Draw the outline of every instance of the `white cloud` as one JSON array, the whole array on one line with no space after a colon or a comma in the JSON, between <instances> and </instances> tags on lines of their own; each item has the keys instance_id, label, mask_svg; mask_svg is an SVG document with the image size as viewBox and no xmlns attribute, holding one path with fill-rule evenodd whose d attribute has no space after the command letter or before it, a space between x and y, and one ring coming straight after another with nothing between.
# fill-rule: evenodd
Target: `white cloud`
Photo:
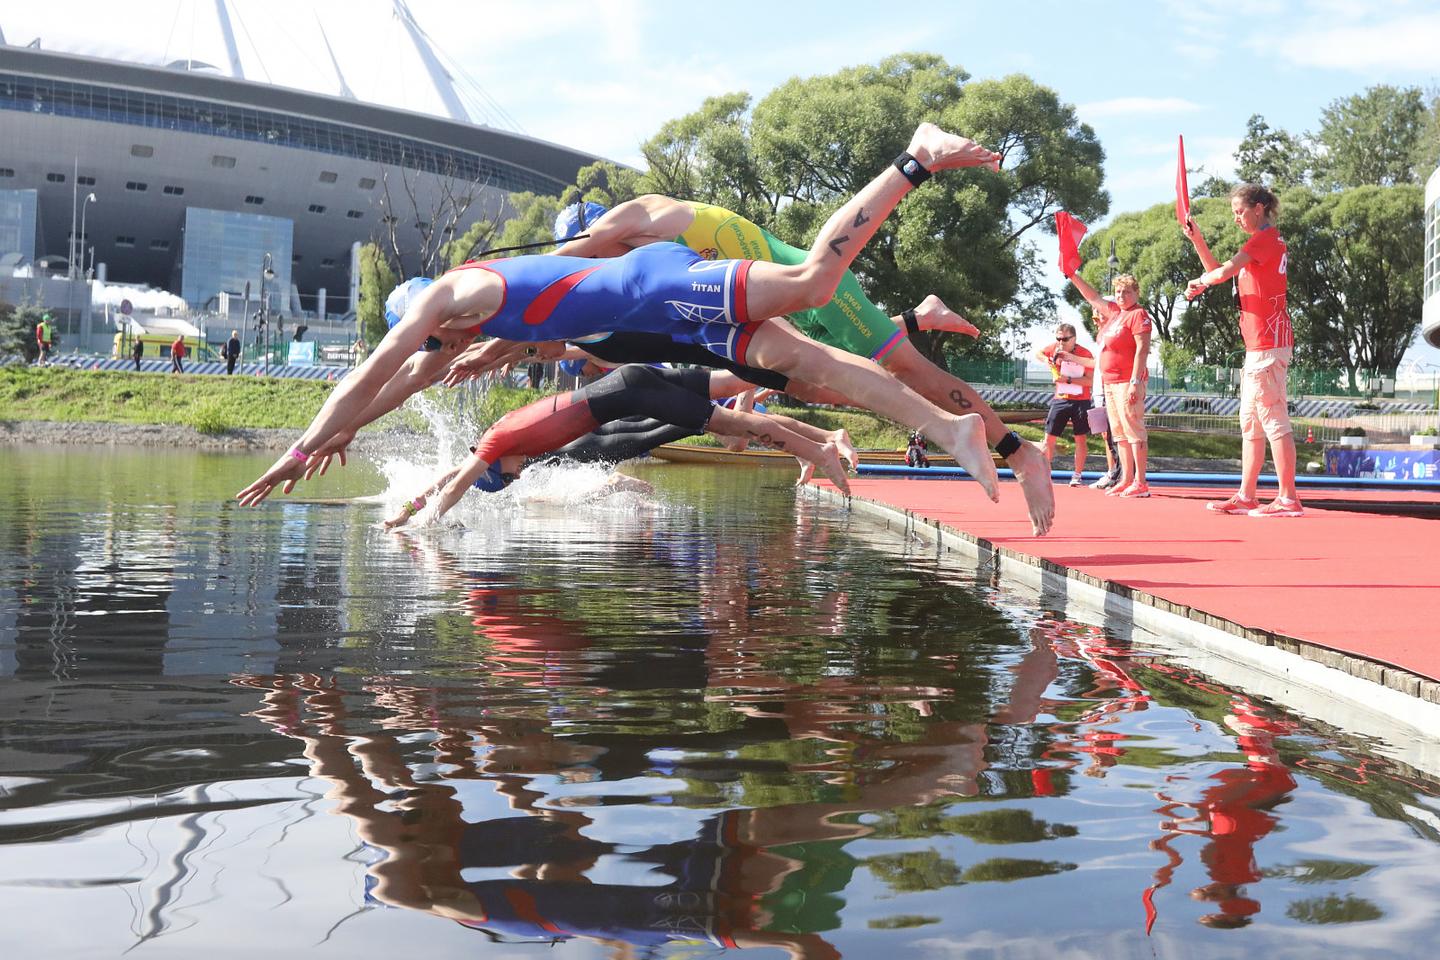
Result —
<instances>
[{"instance_id":1,"label":"white cloud","mask_svg":"<svg viewBox=\"0 0 1440 960\"><path fill-rule=\"evenodd\" d=\"M1325 67L1361 71L1382 69L1388 73L1404 70L1432 73L1440 66L1440 12L1401 17L1377 23L1370 19L1364 24L1330 25L1291 33L1272 44L1269 40L1257 45L1273 51L1283 59L1300 66Z\"/></svg>"},{"instance_id":2,"label":"white cloud","mask_svg":"<svg viewBox=\"0 0 1440 960\"><path fill-rule=\"evenodd\" d=\"M1079 116L1087 121L1108 117L1142 115L1168 115L1194 112L1204 109L1201 105L1189 100L1178 97L1155 98L1151 97L1122 97L1113 99L1082 104L1076 108Z\"/></svg>"}]
</instances>

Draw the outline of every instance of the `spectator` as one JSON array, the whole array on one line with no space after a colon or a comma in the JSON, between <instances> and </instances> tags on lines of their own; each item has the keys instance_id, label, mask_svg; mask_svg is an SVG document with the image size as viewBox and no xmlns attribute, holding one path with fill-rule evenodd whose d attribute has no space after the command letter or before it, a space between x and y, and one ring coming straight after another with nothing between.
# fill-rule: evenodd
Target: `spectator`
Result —
<instances>
[{"instance_id":1,"label":"spectator","mask_svg":"<svg viewBox=\"0 0 1440 960\"><path fill-rule=\"evenodd\" d=\"M1152 327L1151 319L1139 303L1138 282L1131 274L1122 274L1113 279L1114 301L1104 299L1076 273L1069 278L1091 306L1098 324L1097 341L1101 349L1100 371L1107 415L1120 458L1122 475L1119 484L1107 490L1107 495L1131 498L1150 497L1146 476L1148 452L1148 437L1144 423L1145 390L1148 379L1147 367Z\"/></svg>"},{"instance_id":2,"label":"spectator","mask_svg":"<svg viewBox=\"0 0 1440 960\"><path fill-rule=\"evenodd\" d=\"M171 373L184 373L183 360L186 355L186 346L184 340L183 334L177 334L176 338L171 345Z\"/></svg>"},{"instance_id":3,"label":"spectator","mask_svg":"<svg viewBox=\"0 0 1440 960\"><path fill-rule=\"evenodd\" d=\"M1278 212L1278 200L1270 190L1258 184L1243 184L1232 190L1230 202L1234 221L1249 238L1239 252L1222 265L1215 259L1196 223L1189 219L1181 229L1192 242L1207 272L1187 284L1186 298L1191 299L1235 276L1239 295L1240 327L1246 350L1241 391L1240 418L1242 438L1242 465L1240 489L1227 500L1208 503L1209 509L1226 514L1246 513L1257 517L1303 517L1296 487L1296 450L1287 399L1288 370L1293 352L1294 334L1287 306L1287 246L1272 223ZM1279 487L1275 501L1262 506L1258 501L1258 477L1263 464L1267 437Z\"/></svg>"},{"instance_id":4,"label":"spectator","mask_svg":"<svg viewBox=\"0 0 1440 960\"><path fill-rule=\"evenodd\" d=\"M230 337L223 349L223 353L226 364L226 375L232 375L242 351L242 346L238 331L232 330Z\"/></svg>"},{"instance_id":5,"label":"spectator","mask_svg":"<svg viewBox=\"0 0 1440 960\"><path fill-rule=\"evenodd\" d=\"M1086 348L1078 345L1076 328L1070 323L1059 323L1056 328L1055 341L1035 351L1035 355L1049 366L1055 390L1047 413L1044 451L1047 461L1053 460L1057 441L1063 434L1067 423L1072 425L1075 447L1073 471L1069 486L1076 487L1083 485L1083 470L1088 451L1089 420L1088 413L1092 406L1092 389L1095 356Z\"/></svg>"},{"instance_id":6,"label":"spectator","mask_svg":"<svg viewBox=\"0 0 1440 960\"><path fill-rule=\"evenodd\" d=\"M51 322L51 316L47 313L43 313L40 322L36 325L35 334L39 354L37 362L38 365L48 365L52 351L54 334Z\"/></svg>"},{"instance_id":7,"label":"spectator","mask_svg":"<svg viewBox=\"0 0 1440 960\"><path fill-rule=\"evenodd\" d=\"M351 362L352 366L357 366L364 362L368 354L368 346L366 342L363 338L357 338L350 347L351 355Z\"/></svg>"},{"instance_id":8,"label":"spectator","mask_svg":"<svg viewBox=\"0 0 1440 960\"><path fill-rule=\"evenodd\" d=\"M141 370L141 362L144 351L144 346L142 341L137 336L132 346L131 353L135 368L137 372Z\"/></svg>"}]
</instances>

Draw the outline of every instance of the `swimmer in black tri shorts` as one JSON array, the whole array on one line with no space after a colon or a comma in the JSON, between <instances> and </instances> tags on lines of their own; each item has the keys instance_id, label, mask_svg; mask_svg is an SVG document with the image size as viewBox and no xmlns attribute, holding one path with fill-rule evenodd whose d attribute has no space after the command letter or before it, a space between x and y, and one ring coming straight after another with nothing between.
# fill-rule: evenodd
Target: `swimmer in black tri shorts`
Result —
<instances>
[{"instance_id":1,"label":"swimmer in black tri shorts","mask_svg":"<svg viewBox=\"0 0 1440 960\"><path fill-rule=\"evenodd\" d=\"M331 396L298 443L257 480L237 495L242 505L257 505L277 486L301 475L311 454L353 423L411 353L439 331L487 333L505 339L540 341L577 338L614 331L670 332L683 329L723 355L834 389L862 406L924 432L972 475L992 500L998 498L997 477L985 440L984 422L976 415L957 416L941 410L869 362L808 340L778 317L828 301L856 255L902 198L937 170L998 165L999 155L930 124L921 124L902 156L830 217L803 263L791 265L746 261L709 261L677 244L653 244L612 260L585 260L555 256L524 257L479 263L451 271L418 296L392 334ZM1016 439L996 446L1003 457L1019 446Z\"/></svg>"}]
</instances>

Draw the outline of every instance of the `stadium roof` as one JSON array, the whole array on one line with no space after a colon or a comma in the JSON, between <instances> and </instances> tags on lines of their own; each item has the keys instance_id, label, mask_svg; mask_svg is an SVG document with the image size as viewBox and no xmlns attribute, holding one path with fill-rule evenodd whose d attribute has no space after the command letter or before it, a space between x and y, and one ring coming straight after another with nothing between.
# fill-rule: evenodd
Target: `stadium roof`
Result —
<instances>
[{"instance_id":1,"label":"stadium roof","mask_svg":"<svg viewBox=\"0 0 1440 960\"><path fill-rule=\"evenodd\" d=\"M524 133L523 129L433 39L402 0L247 0L180 0L137 7L107 3L104 30L96 30L96 19L85 16L84 3L8 4L0 12L0 43L264 83ZM125 9L137 10L135 16L115 18L108 14ZM468 15L462 4L456 15Z\"/></svg>"}]
</instances>

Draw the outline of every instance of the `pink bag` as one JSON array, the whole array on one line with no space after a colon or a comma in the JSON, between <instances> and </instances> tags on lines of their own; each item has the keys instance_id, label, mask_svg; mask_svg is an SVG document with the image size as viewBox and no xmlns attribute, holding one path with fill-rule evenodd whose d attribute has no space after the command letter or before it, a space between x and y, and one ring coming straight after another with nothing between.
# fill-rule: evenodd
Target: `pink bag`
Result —
<instances>
[{"instance_id":1,"label":"pink bag","mask_svg":"<svg viewBox=\"0 0 1440 960\"><path fill-rule=\"evenodd\" d=\"M1092 407L1087 413L1087 418L1089 427L1091 433L1107 433L1110 429L1107 412L1103 407Z\"/></svg>"}]
</instances>

